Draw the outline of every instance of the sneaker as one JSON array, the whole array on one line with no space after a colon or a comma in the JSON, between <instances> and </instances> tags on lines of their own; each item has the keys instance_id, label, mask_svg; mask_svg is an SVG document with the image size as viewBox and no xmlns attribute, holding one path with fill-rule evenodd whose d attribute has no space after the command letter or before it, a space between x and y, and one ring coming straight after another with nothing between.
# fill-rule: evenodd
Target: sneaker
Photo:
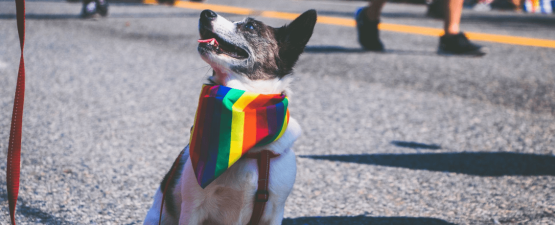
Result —
<instances>
[{"instance_id":1,"label":"sneaker","mask_svg":"<svg viewBox=\"0 0 555 225\"><path fill-rule=\"evenodd\" d=\"M475 11L491 11L492 8L491 5L494 0L478 0L478 2L471 8Z\"/></svg>"},{"instance_id":2,"label":"sneaker","mask_svg":"<svg viewBox=\"0 0 555 225\"><path fill-rule=\"evenodd\" d=\"M440 37L439 52L443 53L452 54L467 55L482 56L487 53L487 49L479 45L473 43L468 40L464 33L460 32L459 34L453 35L444 35Z\"/></svg>"},{"instance_id":3,"label":"sneaker","mask_svg":"<svg viewBox=\"0 0 555 225\"><path fill-rule=\"evenodd\" d=\"M486 11L491 11L491 5L487 3L481 2L476 4L475 4L472 9L475 11L485 12Z\"/></svg>"},{"instance_id":4,"label":"sneaker","mask_svg":"<svg viewBox=\"0 0 555 225\"><path fill-rule=\"evenodd\" d=\"M83 18L90 18L94 16L96 14L97 10L97 3L94 1L90 1L90 2L83 4L83 6L81 16Z\"/></svg>"},{"instance_id":5,"label":"sneaker","mask_svg":"<svg viewBox=\"0 0 555 225\"><path fill-rule=\"evenodd\" d=\"M355 14L355 19L357 24L358 36L359 42L364 49L371 51L384 51L384 47L379 37L379 32L378 27L379 21L370 21L363 12L368 8L364 7L358 9Z\"/></svg>"},{"instance_id":6,"label":"sneaker","mask_svg":"<svg viewBox=\"0 0 555 225\"><path fill-rule=\"evenodd\" d=\"M107 16L108 10L108 2L105 0L96 0L98 7L97 6L97 11L100 15L104 17Z\"/></svg>"}]
</instances>

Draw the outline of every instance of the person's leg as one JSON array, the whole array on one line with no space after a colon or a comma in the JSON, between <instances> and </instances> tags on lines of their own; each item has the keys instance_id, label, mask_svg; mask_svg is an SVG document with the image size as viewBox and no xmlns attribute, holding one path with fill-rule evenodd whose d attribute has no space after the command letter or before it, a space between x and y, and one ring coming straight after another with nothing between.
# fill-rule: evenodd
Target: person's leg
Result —
<instances>
[{"instance_id":1,"label":"person's leg","mask_svg":"<svg viewBox=\"0 0 555 225\"><path fill-rule=\"evenodd\" d=\"M357 26L359 42L364 49L372 51L383 51L384 47L379 37L379 29L378 31L379 20L383 6L385 5L386 0L373 0L369 2L369 6L358 9L355 15Z\"/></svg>"},{"instance_id":2,"label":"person's leg","mask_svg":"<svg viewBox=\"0 0 555 225\"><path fill-rule=\"evenodd\" d=\"M83 0L83 4L81 12L81 17L84 18L89 18L93 16L96 12L96 2L93 0Z\"/></svg>"},{"instance_id":3,"label":"person's leg","mask_svg":"<svg viewBox=\"0 0 555 225\"><path fill-rule=\"evenodd\" d=\"M446 3L447 11L444 21L444 30L445 34L454 35L459 33L460 32L459 27L462 10L463 6L464 0L448 0L447 5Z\"/></svg>"},{"instance_id":4,"label":"person's leg","mask_svg":"<svg viewBox=\"0 0 555 225\"><path fill-rule=\"evenodd\" d=\"M440 38L439 50L446 53L455 54L476 55L480 56L486 54L486 49L469 41L467 37L461 32L459 27L461 16L464 0L444 0L448 1L446 5L446 12L444 20L444 30L445 34Z\"/></svg>"},{"instance_id":5,"label":"person's leg","mask_svg":"<svg viewBox=\"0 0 555 225\"><path fill-rule=\"evenodd\" d=\"M513 0L511 1L515 7L515 10L520 11L521 9L521 0Z\"/></svg>"},{"instance_id":6,"label":"person's leg","mask_svg":"<svg viewBox=\"0 0 555 225\"><path fill-rule=\"evenodd\" d=\"M108 1L106 0L95 0L97 4L97 12L102 16L107 16L108 10Z\"/></svg>"},{"instance_id":7,"label":"person's leg","mask_svg":"<svg viewBox=\"0 0 555 225\"><path fill-rule=\"evenodd\" d=\"M366 9L365 11L367 19L371 21L379 21L381 14L382 9L385 4L385 2L388 0L371 0L373 1L369 1L369 5Z\"/></svg>"}]
</instances>

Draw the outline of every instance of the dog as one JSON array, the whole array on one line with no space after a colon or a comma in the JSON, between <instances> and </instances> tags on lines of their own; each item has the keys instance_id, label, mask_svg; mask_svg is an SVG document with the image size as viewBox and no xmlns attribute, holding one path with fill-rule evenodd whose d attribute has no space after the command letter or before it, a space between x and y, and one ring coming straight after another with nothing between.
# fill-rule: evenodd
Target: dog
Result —
<instances>
[{"instance_id":1,"label":"dog","mask_svg":"<svg viewBox=\"0 0 555 225\"><path fill-rule=\"evenodd\" d=\"M201 58L213 68L213 75L207 79L210 85L221 85L236 89L263 94L286 94L290 92L288 87L291 82L293 68L304 48L312 35L317 17L316 10L306 11L289 24L278 28L271 27L250 17L238 22L232 22L210 10L201 11L199 22L199 31L201 39L198 49ZM248 223L253 211L259 171L257 160L245 157L240 159L205 188L201 188L197 182L189 154L189 146L186 146L175 165L175 174L171 176L171 169L164 178L154 197L154 201L144 220L145 225L159 224L160 215L162 215L162 224L180 224L184 225L209 224L231 224L244 225ZM252 148L247 152L252 153L268 150L280 155L271 159L269 186L269 197L259 223L275 225L282 224L285 202L293 187L296 175L296 161L292 145L302 132L299 124L291 116L286 130L280 138L269 144ZM162 201L164 206L160 214Z\"/></svg>"}]
</instances>

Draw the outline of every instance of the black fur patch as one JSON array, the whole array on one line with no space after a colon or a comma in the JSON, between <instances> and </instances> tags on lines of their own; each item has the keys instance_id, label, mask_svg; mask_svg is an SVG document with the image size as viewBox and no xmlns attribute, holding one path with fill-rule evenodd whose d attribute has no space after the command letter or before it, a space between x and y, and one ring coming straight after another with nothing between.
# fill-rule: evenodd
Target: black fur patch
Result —
<instances>
[{"instance_id":1,"label":"black fur patch","mask_svg":"<svg viewBox=\"0 0 555 225\"><path fill-rule=\"evenodd\" d=\"M175 167L175 172L173 176L170 181L170 177L174 164L172 167L164 177L160 185L160 189L163 194L168 184L167 189L168 193L172 193L181 175L183 167L187 161L188 157L189 157L188 146L182 150L181 154L181 158ZM174 200L172 194L166 194L164 202L164 207L170 215L176 217L179 212L177 212L177 208Z\"/></svg>"},{"instance_id":2,"label":"black fur patch","mask_svg":"<svg viewBox=\"0 0 555 225\"><path fill-rule=\"evenodd\" d=\"M303 51L313 32L317 17L316 10L308 10L289 24L279 28L275 28L268 26L261 22L252 18L248 18L243 22L236 25L239 32L249 44L249 51L251 55L245 65L239 65L232 68L236 72L247 75L251 80L270 79L277 77L281 78L291 73L296 62Z\"/></svg>"},{"instance_id":3,"label":"black fur patch","mask_svg":"<svg viewBox=\"0 0 555 225\"><path fill-rule=\"evenodd\" d=\"M292 70L298 59L301 53L303 53L305 47L313 33L317 18L317 12L314 10L308 10L302 14L292 22L287 25L277 29L275 33L276 37L275 38L278 42L279 50L278 57L276 57L276 62L278 69L277 74L282 77L292 72Z\"/></svg>"},{"instance_id":4,"label":"black fur patch","mask_svg":"<svg viewBox=\"0 0 555 225\"><path fill-rule=\"evenodd\" d=\"M259 21L252 18L247 18L242 22L237 24L237 33L242 35L244 40L248 43L248 47L251 57L241 65L234 66L232 69L238 73L243 74L252 80L271 79L276 77L278 69L275 58L278 56L279 48L277 41L275 38L275 28L270 27Z\"/></svg>"}]
</instances>

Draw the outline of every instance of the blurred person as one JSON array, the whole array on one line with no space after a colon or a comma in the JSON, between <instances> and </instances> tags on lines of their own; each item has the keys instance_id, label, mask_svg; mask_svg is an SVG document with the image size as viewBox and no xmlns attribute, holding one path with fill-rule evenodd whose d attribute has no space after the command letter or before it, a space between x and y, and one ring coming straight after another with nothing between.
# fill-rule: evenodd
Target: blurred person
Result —
<instances>
[{"instance_id":1,"label":"blurred person","mask_svg":"<svg viewBox=\"0 0 555 225\"><path fill-rule=\"evenodd\" d=\"M495 1L493 0L478 0L474 6L473 5L473 10L478 11L490 11L492 9L491 4Z\"/></svg>"},{"instance_id":2,"label":"blurred person","mask_svg":"<svg viewBox=\"0 0 555 225\"><path fill-rule=\"evenodd\" d=\"M521 10L522 2L521 0L493 0L490 5L492 9L507 10L512 10L519 11Z\"/></svg>"},{"instance_id":3,"label":"blurred person","mask_svg":"<svg viewBox=\"0 0 555 225\"><path fill-rule=\"evenodd\" d=\"M511 1L514 6L516 11L520 11L522 8L522 1L520 0L511 0Z\"/></svg>"},{"instance_id":4,"label":"blurred person","mask_svg":"<svg viewBox=\"0 0 555 225\"><path fill-rule=\"evenodd\" d=\"M553 13L551 0L526 0L523 2L524 10L525 11L531 13L538 13L549 14Z\"/></svg>"},{"instance_id":5,"label":"blurred person","mask_svg":"<svg viewBox=\"0 0 555 225\"><path fill-rule=\"evenodd\" d=\"M521 11L522 7L522 1L520 0L477 0L475 4L472 6L473 10L478 11L489 11L493 9L504 10L508 10Z\"/></svg>"},{"instance_id":6,"label":"blurred person","mask_svg":"<svg viewBox=\"0 0 555 225\"><path fill-rule=\"evenodd\" d=\"M444 5L445 14L444 17L444 35L440 37L439 51L444 53L453 54L473 55L480 56L486 54L486 49L469 41L465 34L461 32L459 26L464 0L435 0L438 1L446 1ZM371 51L384 51L384 46L380 40L378 26L380 22L380 16L382 9L385 4L386 0L371 0L368 7L363 7L358 9L355 15L357 26L359 42L364 49Z\"/></svg>"},{"instance_id":7,"label":"blurred person","mask_svg":"<svg viewBox=\"0 0 555 225\"><path fill-rule=\"evenodd\" d=\"M81 14L82 19L83 18L90 18L98 14L104 17L107 16L108 10L108 2L105 0L84 0L83 2L83 6Z\"/></svg>"},{"instance_id":8,"label":"blurred person","mask_svg":"<svg viewBox=\"0 0 555 225\"><path fill-rule=\"evenodd\" d=\"M177 0L157 0L159 4L174 5L175 5L176 1ZM206 0L188 0L191 2L203 2Z\"/></svg>"}]
</instances>

